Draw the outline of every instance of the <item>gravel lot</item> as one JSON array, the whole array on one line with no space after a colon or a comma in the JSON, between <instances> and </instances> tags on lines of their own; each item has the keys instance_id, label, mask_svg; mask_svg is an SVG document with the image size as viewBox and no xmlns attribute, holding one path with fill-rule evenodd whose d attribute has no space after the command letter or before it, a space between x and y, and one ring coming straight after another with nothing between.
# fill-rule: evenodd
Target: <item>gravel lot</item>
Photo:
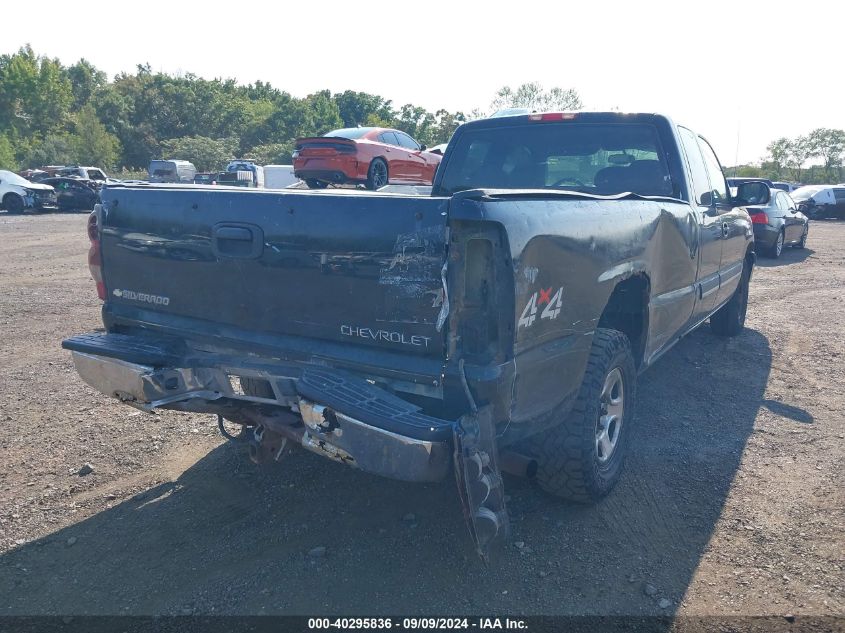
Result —
<instances>
[{"instance_id":1,"label":"gravel lot","mask_svg":"<svg viewBox=\"0 0 845 633\"><path fill-rule=\"evenodd\" d=\"M514 539L488 570L476 559L464 526L453 483L416 485L379 479L299 451L270 468L252 466L240 448L222 441L211 416L172 413L143 414L92 391L77 376L60 339L100 327L98 300L86 267L85 214L0 215L0 463L0 614L452 614L459 613L530 614L845 615L845 391L845 222L813 222L806 251L787 249L780 260L761 259L753 277L747 331L734 340L717 339L705 326L686 338L642 377L632 457L619 488L597 507L574 506L547 497L525 480L507 479ZM94 471L82 477L77 473L87 462Z\"/></svg>"}]
</instances>

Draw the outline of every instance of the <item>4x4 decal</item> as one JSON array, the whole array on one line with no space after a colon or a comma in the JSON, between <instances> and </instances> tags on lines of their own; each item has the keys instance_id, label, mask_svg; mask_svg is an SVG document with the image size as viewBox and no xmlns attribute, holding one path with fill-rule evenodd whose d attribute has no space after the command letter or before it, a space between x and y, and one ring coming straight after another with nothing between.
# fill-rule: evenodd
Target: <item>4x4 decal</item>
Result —
<instances>
[{"instance_id":1,"label":"4x4 decal","mask_svg":"<svg viewBox=\"0 0 845 633\"><path fill-rule=\"evenodd\" d=\"M529 327L536 321L538 308L545 305L540 315L541 319L556 319L561 312L562 304L563 287L559 287L553 296L551 294L554 287L550 287L547 289L541 289L531 295L528 302L523 310L518 322L518 327Z\"/></svg>"}]
</instances>

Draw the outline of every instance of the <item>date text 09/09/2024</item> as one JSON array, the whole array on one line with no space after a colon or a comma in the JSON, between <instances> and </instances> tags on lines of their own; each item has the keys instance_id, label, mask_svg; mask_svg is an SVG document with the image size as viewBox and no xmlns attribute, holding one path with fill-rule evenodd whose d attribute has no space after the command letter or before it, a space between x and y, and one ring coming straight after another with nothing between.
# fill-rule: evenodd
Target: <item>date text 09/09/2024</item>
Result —
<instances>
[{"instance_id":1,"label":"date text 09/09/2024","mask_svg":"<svg viewBox=\"0 0 845 633\"><path fill-rule=\"evenodd\" d=\"M467 630L471 629L486 630L527 630L527 623L520 619L488 617L478 618L458 618L413 617L400 619L386 618L308 618L308 630L327 630L331 629L352 630L396 629L401 630L435 630L454 629Z\"/></svg>"}]
</instances>

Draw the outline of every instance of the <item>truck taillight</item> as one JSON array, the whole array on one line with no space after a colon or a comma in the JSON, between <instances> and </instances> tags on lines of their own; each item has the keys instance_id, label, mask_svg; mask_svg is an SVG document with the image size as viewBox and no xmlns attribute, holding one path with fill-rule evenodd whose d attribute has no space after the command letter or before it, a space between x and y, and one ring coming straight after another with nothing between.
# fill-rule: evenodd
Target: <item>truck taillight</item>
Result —
<instances>
[{"instance_id":1,"label":"truck taillight","mask_svg":"<svg viewBox=\"0 0 845 633\"><path fill-rule=\"evenodd\" d=\"M87 231L90 243L88 258L89 269L92 277L96 284L98 297L104 301L106 297L106 291L102 275L102 260L100 247L99 222L98 218L101 205L97 204L95 209L89 216L87 226Z\"/></svg>"},{"instance_id":2,"label":"truck taillight","mask_svg":"<svg viewBox=\"0 0 845 633\"><path fill-rule=\"evenodd\" d=\"M759 212L750 215L753 224L768 224L769 220L767 214L764 212Z\"/></svg>"}]
</instances>

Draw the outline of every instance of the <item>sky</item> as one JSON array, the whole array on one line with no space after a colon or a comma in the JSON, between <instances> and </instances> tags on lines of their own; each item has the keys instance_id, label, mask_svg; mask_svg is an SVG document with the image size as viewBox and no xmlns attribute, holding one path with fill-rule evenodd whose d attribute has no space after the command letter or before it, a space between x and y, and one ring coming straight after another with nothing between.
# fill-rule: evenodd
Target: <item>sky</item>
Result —
<instances>
[{"instance_id":1,"label":"sky","mask_svg":"<svg viewBox=\"0 0 845 633\"><path fill-rule=\"evenodd\" d=\"M708 137L724 165L759 161L766 153L766 145L776 138L803 135L818 127L845 128L845 91L841 77L845 55L845 2L807 0L801 2L616 0L569 2L475 2L428 0L424 2L356 3L352 1L260 2L111 2L91 13L64 1L42 0L34 14L29 3L15 2L4 7L4 23L18 26L3 30L0 53L13 53L28 42L40 56L57 57L67 66L83 57L112 76L120 72L134 72L137 64L149 63L154 71L236 79L239 83L267 82L298 97L326 88L336 93L348 89L381 95L397 106L410 102L430 110L470 111L487 108L499 87L533 81L578 90L586 109L662 113Z\"/></svg>"}]
</instances>

